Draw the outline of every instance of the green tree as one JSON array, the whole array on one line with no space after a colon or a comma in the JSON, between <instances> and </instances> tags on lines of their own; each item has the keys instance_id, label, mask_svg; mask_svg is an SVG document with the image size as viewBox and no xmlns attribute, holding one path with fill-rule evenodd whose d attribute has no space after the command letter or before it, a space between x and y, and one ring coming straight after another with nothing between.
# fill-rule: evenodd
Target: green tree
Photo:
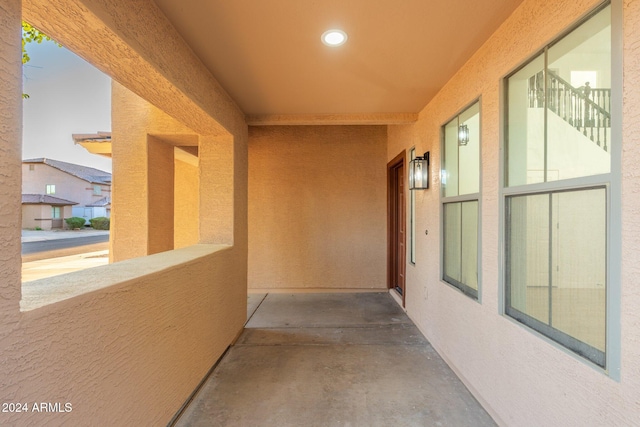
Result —
<instances>
[{"instance_id":1,"label":"green tree","mask_svg":"<svg viewBox=\"0 0 640 427\"><path fill-rule=\"evenodd\" d=\"M23 66L31 60L26 50L26 45L33 42L40 43L44 40L53 41L57 46L62 47L62 45L54 40L49 36L43 33L39 30L28 23L22 20L22 62ZM23 93L23 98L29 98L28 94Z\"/></svg>"}]
</instances>

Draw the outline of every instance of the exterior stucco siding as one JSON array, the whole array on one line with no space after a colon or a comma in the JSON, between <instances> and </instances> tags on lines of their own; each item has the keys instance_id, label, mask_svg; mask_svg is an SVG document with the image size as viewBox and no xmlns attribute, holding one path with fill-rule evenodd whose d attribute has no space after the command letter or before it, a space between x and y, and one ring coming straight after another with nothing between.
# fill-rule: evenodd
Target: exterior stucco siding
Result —
<instances>
[{"instance_id":1,"label":"exterior stucco siding","mask_svg":"<svg viewBox=\"0 0 640 427\"><path fill-rule=\"evenodd\" d=\"M19 28L21 15L20 8L21 4L20 0L11 0L0 3L0 104L2 108L0 112L0 172L0 208L0 324L9 326L15 315L20 297L21 257L20 231L21 221L21 193L20 186L21 182L20 169L21 160L22 118L22 106L19 101L22 87L21 81L20 32L15 28Z\"/></svg>"},{"instance_id":2,"label":"exterior stucco siding","mask_svg":"<svg viewBox=\"0 0 640 427\"><path fill-rule=\"evenodd\" d=\"M255 290L297 289L301 290L342 289L386 289L386 163L385 158L386 126L278 126L274 127L251 127L250 132L249 157L249 288Z\"/></svg>"},{"instance_id":3,"label":"exterior stucco siding","mask_svg":"<svg viewBox=\"0 0 640 427\"><path fill-rule=\"evenodd\" d=\"M570 2L526 0L489 40L422 111L416 125L390 126L387 158L391 159L400 151L415 144L418 153L431 150L431 190L417 193L417 262L415 268L408 267L406 304L408 312L435 347L501 425L632 425L637 424L640 404L635 397L640 395L640 380L638 365L640 359L638 271L638 246L640 231L634 214L639 208L637 166L640 156L636 116L640 99L636 82L639 76L638 57L640 9L637 1L624 1L624 89L622 199L622 295L621 326L622 370L619 382L509 318L500 314L500 213L501 110L501 79L601 3L589 0ZM440 127L459 111L479 97L481 101L482 185L481 190L481 298L479 303L463 295L440 280L439 254L440 218Z\"/></svg>"}]
</instances>

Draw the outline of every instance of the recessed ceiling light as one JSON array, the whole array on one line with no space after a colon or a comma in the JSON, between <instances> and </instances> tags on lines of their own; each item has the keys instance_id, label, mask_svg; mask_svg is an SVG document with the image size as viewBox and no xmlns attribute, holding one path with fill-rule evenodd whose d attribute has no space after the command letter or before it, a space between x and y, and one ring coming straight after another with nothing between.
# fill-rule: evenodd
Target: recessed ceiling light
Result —
<instances>
[{"instance_id":1,"label":"recessed ceiling light","mask_svg":"<svg viewBox=\"0 0 640 427\"><path fill-rule=\"evenodd\" d=\"M344 44L347 40L347 35L344 31L337 29L333 29L327 31L322 34L321 39L324 44L328 46L339 46Z\"/></svg>"}]
</instances>

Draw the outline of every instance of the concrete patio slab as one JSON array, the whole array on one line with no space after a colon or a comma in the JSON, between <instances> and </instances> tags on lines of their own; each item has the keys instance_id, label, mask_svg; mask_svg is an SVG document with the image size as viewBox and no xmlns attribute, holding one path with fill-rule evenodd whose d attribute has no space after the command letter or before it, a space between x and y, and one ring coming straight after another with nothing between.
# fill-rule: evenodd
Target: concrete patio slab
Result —
<instances>
[{"instance_id":1,"label":"concrete patio slab","mask_svg":"<svg viewBox=\"0 0 640 427\"><path fill-rule=\"evenodd\" d=\"M300 294L296 295L270 294L262 301L237 343L229 350L177 422L178 426L476 426L495 426L493 421L388 294Z\"/></svg>"},{"instance_id":2,"label":"concrete patio slab","mask_svg":"<svg viewBox=\"0 0 640 427\"><path fill-rule=\"evenodd\" d=\"M380 293L350 293L304 294L269 294L261 304L261 309L256 312L248 324L246 328L285 327L320 327L347 326L352 327L362 325L412 323L401 308L390 299L388 292Z\"/></svg>"},{"instance_id":3,"label":"concrete patio slab","mask_svg":"<svg viewBox=\"0 0 640 427\"><path fill-rule=\"evenodd\" d=\"M249 293L247 297L247 321L249 321L259 306L263 301L267 295L266 293Z\"/></svg>"}]
</instances>

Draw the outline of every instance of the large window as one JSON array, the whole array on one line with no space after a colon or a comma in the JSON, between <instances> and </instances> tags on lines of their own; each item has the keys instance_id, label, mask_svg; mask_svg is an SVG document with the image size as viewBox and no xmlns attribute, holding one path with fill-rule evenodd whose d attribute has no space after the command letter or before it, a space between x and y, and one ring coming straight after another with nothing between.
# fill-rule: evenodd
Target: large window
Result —
<instances>
[{"instance_id":1,"label":"large window","mask_svg":"<svg viewBox=\"0 0 640 427\"><path fill-rule=\"evenodd\" d=\"M478 101L443 126L442 180L443 228L443 280L455 286L468 295L476 299L478 298L478 251L480 171L480 106Z\"/></svg>"},{"instance_id":2,"label":"large window","mask_svg":"<svg viewBox=\"0 0 640 427\"><path fill-rule=\"evenodd\" d=\"M507 314L597 364L605 367L606 344L608 268L608 233L612 162L611 153L617 143L611 139L611 7L606 6L564 37L548 46L526 64L506 79L507 115L504 202L505 214L505 310Z\"/></svg>"}]
</instances>

